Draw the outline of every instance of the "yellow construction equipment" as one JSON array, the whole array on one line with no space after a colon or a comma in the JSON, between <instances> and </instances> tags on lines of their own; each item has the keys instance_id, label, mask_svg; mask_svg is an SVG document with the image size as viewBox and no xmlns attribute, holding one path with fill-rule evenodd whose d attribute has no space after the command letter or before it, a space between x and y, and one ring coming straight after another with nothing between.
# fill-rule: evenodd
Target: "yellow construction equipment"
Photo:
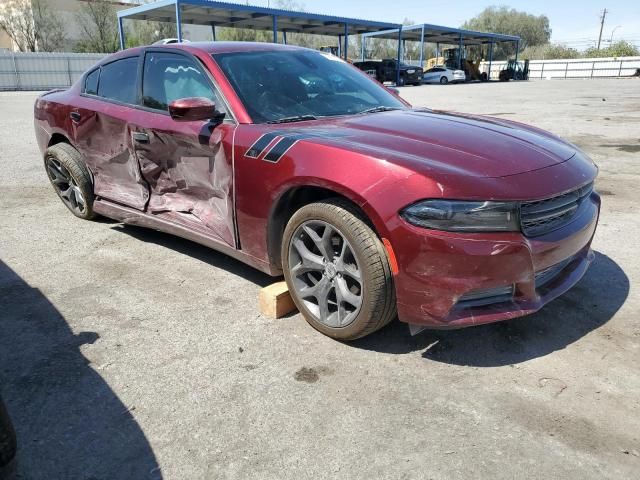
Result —
<instances>
[{"instance_id":1,"label":"yellow construction equipment","mask_svg":"<svg viewBox=\"0 0 640 480\"><path fill-rule=\"evenodd\" d=\"M434 57L427 60L426 65L426 70L438 66L445 66L450 69L455 70L460 69L464 71L466 76L467 81L475 80L479 80L483 81L487 80L486 73L481 73L479 67L481 62L481 58L475 61L463 57L461 62L459 62L459 49L455 48L442 50L443 56Z\"/></svg>"}]
</instances>

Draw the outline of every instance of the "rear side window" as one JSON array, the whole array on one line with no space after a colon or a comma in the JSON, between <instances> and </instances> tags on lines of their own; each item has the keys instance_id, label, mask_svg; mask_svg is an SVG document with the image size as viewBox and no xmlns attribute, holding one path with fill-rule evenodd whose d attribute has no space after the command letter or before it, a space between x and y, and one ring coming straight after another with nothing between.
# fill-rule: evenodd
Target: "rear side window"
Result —
<instances>
[{"instance_id":1,"label":"rear side window","mask_svg":"<svg viewBox=\"0 0 640 480\"><path fill-rule=\"evenodd\" d=\"M138 57L131 57L112 62L101 67L101 72L98 87L98 96L108 99L130 104L136 104L136 88Z\"/></svg>"},{"instance_id":2,"label":"rear side window","mask_svg":"<svg viewBox=\"0 0 640 480\"><path fill-rule=\"evenodd\" d=\"M101 70L97 69L87 75L85 82L84 93L92 95L97 95L98 91L98 83Z\"/></svg>"},{"instance_id":3,"label":"rear side window","mask_svg":"<svg viewBox=\"0 0 640 480\"><path fill-rule=\"evenodd\" d=\"M162 52L151 52L146 54L142 82L143 105L150 108L164 111L168 111L168 105L175 100L190 97L204 97L211 100L222 110L222 105L200 66L190 59L182 55Z\"/></svg>"}]
</instances>

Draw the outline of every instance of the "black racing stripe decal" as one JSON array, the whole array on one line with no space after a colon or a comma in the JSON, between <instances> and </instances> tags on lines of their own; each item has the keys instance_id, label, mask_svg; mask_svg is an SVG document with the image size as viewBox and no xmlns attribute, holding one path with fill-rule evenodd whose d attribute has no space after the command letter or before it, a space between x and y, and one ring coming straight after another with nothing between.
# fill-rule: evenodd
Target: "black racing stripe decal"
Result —
<instances>
[{"instance_id":1,"label":"black racing stripe decal","mask_svg":"<svg viewBox=\"0 0 640 480\"><path fill-rule=\"evenodd\" d=\"M333 131L321 131L282 130L271 132L261 135L245 153L245 157L254 158L259 158L266 150L267 152L263 159L270 162L275 163L299 140L309 138L333 138L346 136L344 134ZM279 137L282 137L275 142L272 142Z\"/></svg>"},{"instance_id":2,"label":"black racing stripe decal","mask_svg":"<svg viewBox=\"0 0 640 480\"><path fill-rule=\"evenodd\" d=\"M263 160L275 163L279 161L282 156L299 140L306 137L300 135L288 137L283 138L273 146L265 156Z\"/></svg>"},{"instance_id":3,"label":"black racing stripe decal","mask_svg":"<svg viewBox=\"0 0 640 480\"><path fill-rule=\"evenodd\" d=\"M282 134L279 132L270 132L263 135L256 140L253 145L249 148L245 154L245 157L254 158L258 158L272 141L277 137Z\"/></svg>"}]
</instances>

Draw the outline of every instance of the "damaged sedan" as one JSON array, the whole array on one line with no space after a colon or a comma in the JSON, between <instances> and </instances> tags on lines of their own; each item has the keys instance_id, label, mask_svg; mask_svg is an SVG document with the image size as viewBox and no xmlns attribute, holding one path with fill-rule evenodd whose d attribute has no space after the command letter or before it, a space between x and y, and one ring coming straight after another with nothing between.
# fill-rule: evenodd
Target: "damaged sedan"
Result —
<instances>
[{"instance_id":1,"label":"damaged sedan","mask_svg":"<svg viewBox=\"0 0 640 480\"><path fill-rule=\"evenodd\" d=\"M151 46L126 50L105 58L69 89L49 92L38 98L35 107L36 135L50 182L63 203L75 216L89 220L97 215L174 234L223 252L273 276L284 275L295 304L311 326L336 339L351 340L370 334L396 318L413 328L455 328L505 320L534 312L578 283L594 257L590 247L599 215L600 198L593 187L598 167L577 147L545 131L503 119L413 108L396 94L347 63L331 55L299 47L261 43L211 42Z\"/></svg>"}]
</instances>

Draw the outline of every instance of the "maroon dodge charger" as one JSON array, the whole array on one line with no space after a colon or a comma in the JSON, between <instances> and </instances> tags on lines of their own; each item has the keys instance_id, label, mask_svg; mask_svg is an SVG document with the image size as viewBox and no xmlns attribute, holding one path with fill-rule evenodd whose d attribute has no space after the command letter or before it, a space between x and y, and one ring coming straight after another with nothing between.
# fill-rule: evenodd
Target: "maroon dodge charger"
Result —
<instances>
[{"instance_id":1,"label":"maroon dodge charger","mask_svg":"<svg viewBox=\"0 0 640 480\"><path fill-rule=\"evenodd\" d=\"M572 287L583 276L594 256L590 249L598 218L600 199L592 187L598 167L575 146L543 130L507 120L415 108L365 74L332 55L297 47L258 43L183 43L130 49L105 58L68 90L44 93L35 103L35 129L47 173L56 193L72 213L86 220L98 215L175 234L228 254L273 276L284 275L297 307L314 328L336 339L356 339L377 330L396 317L414 327L453 328L505 320L533 312Z\"/></svg>"}]
</instances>

